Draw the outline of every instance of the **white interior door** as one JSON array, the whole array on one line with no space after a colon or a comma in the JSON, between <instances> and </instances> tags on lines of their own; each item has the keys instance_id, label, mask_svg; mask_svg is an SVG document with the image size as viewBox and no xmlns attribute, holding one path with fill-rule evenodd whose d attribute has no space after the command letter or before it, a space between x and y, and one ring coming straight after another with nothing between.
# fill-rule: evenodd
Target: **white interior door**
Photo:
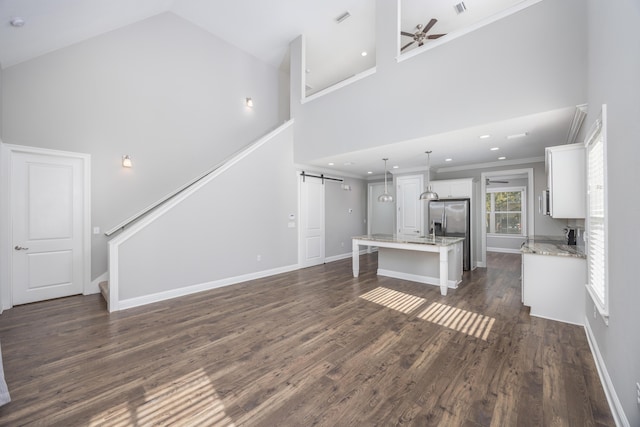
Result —
<instances>
[{"instance_id":1,"label":"white interior door","mask_svg":"<svg viewBox=\"0 0 640 427\"><path fill-rule=\"evenodd\" d=\"M84 178L83 162L81 158L55 156L25 152L13 152L11 156L11 177L10 181L12 234L12 268L11 277L12 301L14 305L78 294L83 292L84 263L83 242L84 212Z\"/></svg>"},{"instance_id":2,"label":"white interior door","mask_svg":"<svg viewBox=\"0 0 640 427\"><path fill-rule=\"evenodd\" d=\"M324 263L325 259L325 214L324 216L325 202L324 185L321 179L300 176L300 214L301 218L300 225L300 249L299 262L301 266L307 267Z\"/></svg>"},{"instance_id":3,"label":"white interior door","mask_svg":"<svg viewBox=\"0 0 640 427\"><path fill-rule=\"evenodd\" d=\"M418 198L423 191L423 178L418 174L413 176L401 176L396 179L396 190L397 200L396 204L397 210L397 226L398 234L411 235L418 236L423 234L423 202Z\"/></svg>"}]
</instances>

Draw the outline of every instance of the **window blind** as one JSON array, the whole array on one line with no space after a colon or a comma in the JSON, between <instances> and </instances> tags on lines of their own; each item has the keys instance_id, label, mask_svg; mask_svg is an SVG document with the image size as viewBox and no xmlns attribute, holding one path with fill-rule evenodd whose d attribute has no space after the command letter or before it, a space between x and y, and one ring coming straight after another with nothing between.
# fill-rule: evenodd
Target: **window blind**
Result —
<instances>
[{"instance_id":1,"label":"window blind","mask_svg":"<svg viewBox=\"0 0 640 427\"><path fill-rule=\"evenodd\" d=\"M608 316L606 264L605 251L606 247L605 172L605 150L602 126L598 126L587 142L587 173L588 195L587 242L587 256L588 282L587 286L594 301L603 315Z\"/></svg>"}]
</instances>

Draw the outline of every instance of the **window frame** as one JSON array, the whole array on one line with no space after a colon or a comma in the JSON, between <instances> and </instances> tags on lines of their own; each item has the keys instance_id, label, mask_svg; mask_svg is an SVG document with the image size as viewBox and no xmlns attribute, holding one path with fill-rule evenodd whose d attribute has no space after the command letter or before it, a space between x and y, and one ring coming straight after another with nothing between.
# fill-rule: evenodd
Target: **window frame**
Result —
<instances>
[{"instance_id":1,"label":"window frame","mask_svg":"<svg viewBox=\"0 0 640 427\"><path fill-rule=\"evenodd\" d=\"M494 193L507 192L521 192L521 210L507 213L520 213L521 222L521 229L519 234L495 233L495 214L494 197L492 197L491 209L485 211L485 218L487 214L494 220L489 222L494 224L494 232L486 231L486 235L490 237L504 237L521 238L527 236L527 190L526 186L515 186L511 187L503 187L487 188L485 192L485 200L482 202L486 205L486 195ZM491 224L489 228L491 229Z\"/></svg>"},{"instance_id":2,"label":"window frame","mask_svg":"<svg viewBox=\"0 0 640 427\"><path fill-rule=\"evenodd\" d=\"M609 289L608 228L608 198L607 167L607 133L606 104L603 104L600 115L592 126L584 143L585 147L585 177L587 185L587 210L585 222L585 249L587 256L587 280L586 287L595 307L604 321L608 326L609 310ZM590 187L591 177L590 158L593 145L601 140L602 154L602 162L601 166L603 187L602 196L603 222L602 227L602 258L600 267L602 271L602 289L596 289L596 284L592 283L592 270L594 259L590 249L593 236L592 232L591 191ZM603 299L599 298L602 293Z\"/></svg>"}]
</instances>

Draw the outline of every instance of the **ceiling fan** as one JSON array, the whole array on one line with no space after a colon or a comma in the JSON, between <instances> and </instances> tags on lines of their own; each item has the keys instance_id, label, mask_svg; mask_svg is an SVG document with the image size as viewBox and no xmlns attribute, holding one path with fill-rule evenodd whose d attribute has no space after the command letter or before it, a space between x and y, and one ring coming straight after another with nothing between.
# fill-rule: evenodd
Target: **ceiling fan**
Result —
<instances>
[{"instance_id":1,"label":"ceiling fan","mask_svg":"<svg viewBox=\"0 0 640 427\"><path fill-rule=\"evenodd\" d=\"M426 33L437 23L437 19L432 19L423 27L421 23L416 26L417 32L413 33L401 31L401 35L413 38L413 40L401 48L401 52L413 44L417 42L418 46L422 46L426 40L431 40L439 38L447 34L437 34L427 35Z\"/></svg>"},{"instance_id":2,"label":"ceiling fan","mask_svg":"<svg viewBox=\"0 0 640 427\"><path fill-rule=\"evenodd\" d=\"M494 183L498 183L505 184L509 183L509 181L503 180L491 180L490 178L486 178L486 185L489 185Z\"/></svg>"}]
</instances>

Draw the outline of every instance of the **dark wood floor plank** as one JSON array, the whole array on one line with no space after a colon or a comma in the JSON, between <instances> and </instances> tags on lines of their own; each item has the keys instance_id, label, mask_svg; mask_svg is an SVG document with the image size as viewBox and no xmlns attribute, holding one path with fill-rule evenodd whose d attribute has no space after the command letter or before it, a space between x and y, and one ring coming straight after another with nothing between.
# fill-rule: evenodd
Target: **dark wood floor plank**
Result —
<instances>
[{"instance_id":1,"label":"dark wood floor plank","mask_svg":"<svg viewBox=\"0 0 640 427\"><path fill-rule=\"evenodd\" d=\"M456 425L473 427L497 425L614 425L582 327L530 317L527 309L521 305L519 255L488 254L488 268L465 272L462 284L443 298L437 287L376 275L377 259L375 254L361 256L361 277L353 278L349 259L110 314L100 296L79 296L16 307L0 315L0 330L6 378L14 401L0 409L0 425L80 425L133 426L159 424L275 426L280 425L381 425ZM419 314L433 302L494 320L485 340L454 329L454 322L439 324L422 319ZM379 286L422 298L426 301L408 314L359 298Z\"/></svg>"}]
</instances>

